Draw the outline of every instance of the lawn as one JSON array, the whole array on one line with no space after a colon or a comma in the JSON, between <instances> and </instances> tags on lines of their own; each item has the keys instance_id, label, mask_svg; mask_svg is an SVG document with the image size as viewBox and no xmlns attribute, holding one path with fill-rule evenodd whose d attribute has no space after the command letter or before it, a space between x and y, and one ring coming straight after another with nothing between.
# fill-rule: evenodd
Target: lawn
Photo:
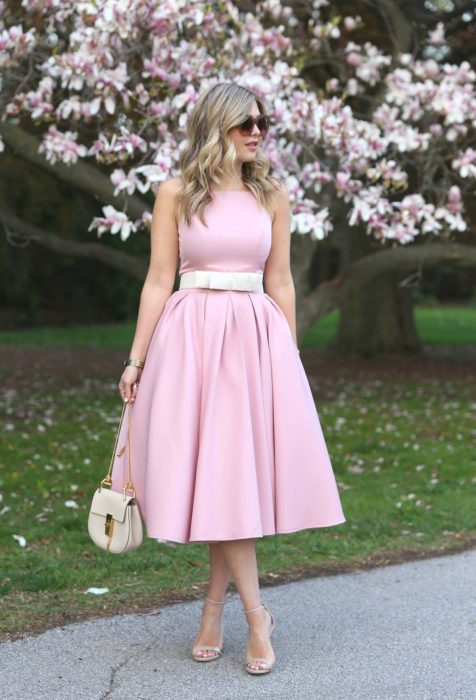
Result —
<instances>
[{"instance_id":1,"label":"lawn","mask_svg":"<svg viewBox=\"0 0 476 700\"><path fill-rule=\"evenodd\" d=\"M86 326L62 327L50 327L17 331L0 331L0 345L45 346L55 345L120 348L127 348L134 333L134 323ZM431 308L421 306L416 308L415 312L417 327L423 343L469 345L476 344L476 308L452 307L443 307ZM314 325L305 333L301 347L322 347L326 345L334 333L338 319L338 311L334 310Z\"/></svg>"},{"instance_id":2,"label":"lawn","mask_svg":"<svg viewBox=\"0 0 476 700\"><path fill-rule=\"evenodd\" d=\"M0 591L3 597L0 619L0 638L11 638L77 619L127 610L146 610L165 602L203 594L208 572L206 544L168 545L147 539L141 549L123 556L108 555L92 545L86 528L91 496L107 470L121 408L117 393L117 360L129 343L133 327L132 326L0 334L2 358L12 357L12 367L4 360L0 374L3 386L2 444L0 450ZM474 488L476 484L474 369L469 366L454 375L427 374L371 377L326 375L323 359L321 376L311 377L317 408L331 456L347 521L342 525L259 539L257 543L261 580L270 583L302 575L363 566L370 561L391 561L405 552L440 552L475 540L476 532L474 517ZM424 309L416 316L424 342L450 342L456 324L460 343L474 343L476 311ZM55 347L66 344L72 349L95 344L111 352L110 367L92 374L83 363L76 376L66 376L60 362L53 372ZM49 359L50 365L13 360L12 347L40 346L31 351ZM108 587L110 592L98 597L84 592L90 587ZM327 318L317 334L321 338L332 329L332 318ZM304 344L308 347L315 329L311 329Z\"/></svg>"}]
</instances>

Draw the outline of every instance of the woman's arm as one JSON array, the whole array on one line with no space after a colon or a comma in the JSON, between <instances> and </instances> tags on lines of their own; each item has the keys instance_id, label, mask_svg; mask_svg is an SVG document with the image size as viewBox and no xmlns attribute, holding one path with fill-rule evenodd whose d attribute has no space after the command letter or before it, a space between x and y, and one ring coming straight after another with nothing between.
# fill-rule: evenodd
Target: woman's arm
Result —
<instances>
[{"instance_id":1,"label":"woman's arm","mask_svg":"<svg viewBox=\"0 0 476 700\"><path fill-rule=\"evenodd\" d=\"M141 294L135 333L129 357L140 360L145 360L150 341L157 323L162 313L166 301L173 291L179 255L178 234L174 211L175 194L178 186L178 177L164 182L160 185L154 206L151 225L151 249L149 269L145 280Z\"/></svg>"},{"instance_id":2,"label":"woman's arm","mask_svg":"<svg viewBox=\"0 0 476 700\"><path fill-rule=\"evenodd\" d=\"M166 301L173 291L179 254L178 233L174 212L175 194L180 182L179 178L174 178L161 184L155 201L151 225L151 251L149 268L141 294L135 333L129 358L145 361L147 352L154 330L161 315ZM119 391L124 401L135 402L138 383L143 369L130 365L124 369L118 385Z\"/></svg>"},{"instance_id":3,"label":"woman's arm","mask_svg":"<svg viewBox=\"0 0 476 700\"><path fill-rule=\"evenodd\" d=\"M272 229L272 244L270 252L265 264L263 279L266 293L280 306L289 324L292 336L297 346L295 291L290 264L290 211L288 191L284 183L281 183L282 187L281 192L277 194Z\"/></svg>"}]
</instances>

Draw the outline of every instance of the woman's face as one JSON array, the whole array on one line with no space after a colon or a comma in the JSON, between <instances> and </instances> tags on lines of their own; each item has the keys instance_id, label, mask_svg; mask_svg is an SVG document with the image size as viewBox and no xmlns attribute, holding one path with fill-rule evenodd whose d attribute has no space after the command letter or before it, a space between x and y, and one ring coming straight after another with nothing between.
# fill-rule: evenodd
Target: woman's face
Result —
<instances>
[{"instance_id":1,"label":"woman's face","mask_svg":"<svg viewBox=\"0 0 476 700\"><path fill-rule=\"evenodd\" d=\"M261 134L256 124L255 124L250 135L241 135L238 126L234 127L229 131L229 135L236 149L238 162L248 162L253 160L258 146L261 144L262 138ZM260 113L257 103L254 100L248 114L254 117L258 117Z\"/></svg>"}]
</instances>

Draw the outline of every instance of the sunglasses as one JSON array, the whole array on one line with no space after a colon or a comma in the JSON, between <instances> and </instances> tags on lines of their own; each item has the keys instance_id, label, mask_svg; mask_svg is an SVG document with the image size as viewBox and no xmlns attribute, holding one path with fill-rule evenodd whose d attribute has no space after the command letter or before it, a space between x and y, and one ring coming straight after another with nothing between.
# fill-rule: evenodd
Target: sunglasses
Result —
<instances>
[{"instance_id":1,"label":"sunglasses","mask_svg":"<svg viewBox=\"0 0 476 700\"><path fill-rule=\"evenodd\" d=\"M245 121L242 122L238 127L241 135L251 135L255 125L257 126L260 132L261 137L264 137L267 133L269 129L270 121L268 115L260 115L256 118L250 115L249 114Z\"/></svg>"}]
</instances>

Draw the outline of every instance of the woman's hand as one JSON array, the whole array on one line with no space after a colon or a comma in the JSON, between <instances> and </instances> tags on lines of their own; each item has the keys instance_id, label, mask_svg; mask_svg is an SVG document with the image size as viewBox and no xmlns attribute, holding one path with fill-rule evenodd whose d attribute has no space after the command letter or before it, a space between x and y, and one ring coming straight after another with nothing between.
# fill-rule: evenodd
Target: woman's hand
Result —
<instances>
[{"instance_id":1,"label":"woman's hand","mask_svg":"<svg viewBox=\"0 0 476 700\"><path fill-rule=\"evenodd\" d=\"M121 397L123 401L133 403L136 397L141 374L142 374L142 369L129 364L125 369L122 375L118 386Z\"/></svg>"}]
</instances>

